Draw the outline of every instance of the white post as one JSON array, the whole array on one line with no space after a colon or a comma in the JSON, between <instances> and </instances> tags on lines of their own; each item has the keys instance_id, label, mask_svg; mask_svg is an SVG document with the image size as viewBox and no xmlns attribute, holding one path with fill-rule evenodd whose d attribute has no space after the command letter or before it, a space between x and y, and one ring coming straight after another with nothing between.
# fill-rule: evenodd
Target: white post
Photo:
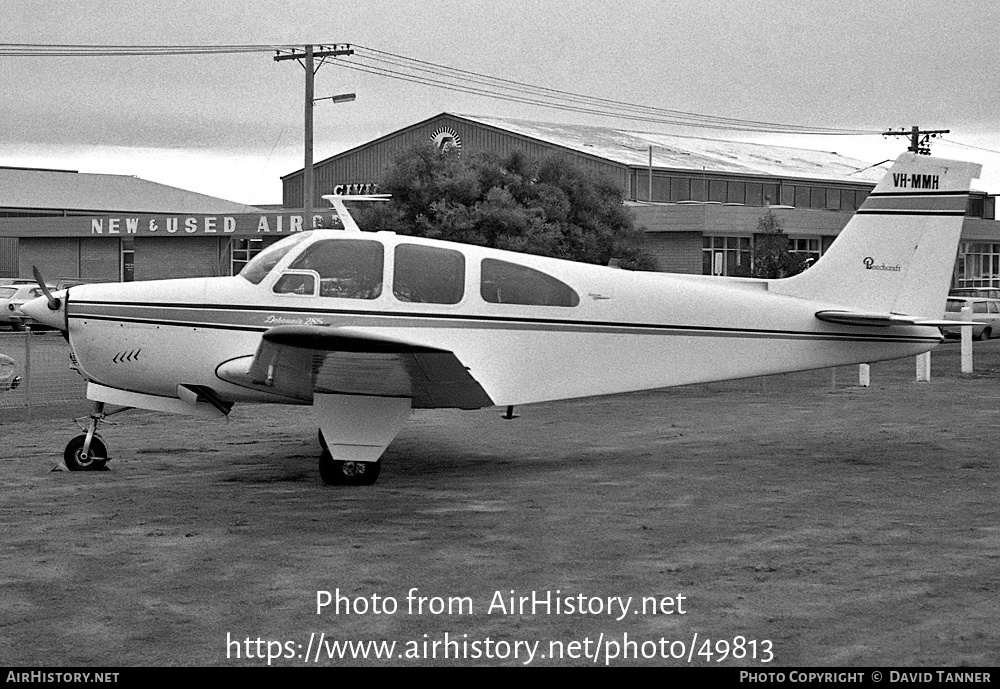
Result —
<instances>
[{"instance_id":1,"label":"white post","mask_svg":"<svg viewBox=\"0 0 1000 689\"><path fill-rule=\"evenodd\" d=\"M859 364L859 386L866 388L870 387L870 364Z\"/></svg>"},{"instance_id":2,"label":"white post","mask_svg":"<svg viewBox=\"0 0 1000 689\"><path fill-rule=\"evenodd\" d=\"M929 351L916 356L916 378L917 382L929 382L931 375L931 354Z\"/></svg>"},{"instance_id":3,"label":"white post","mask_svg":"<svg viewBox=\"0 0 1000 689\"><path fill-rule=\"evenodd\" d=\"M961 328L961 373L973 373L973 366L972 335L973 328L970 326L965 326ZM972 321L972 309L968 306L963 306L961 310L961 318L965 321Z\"/></svg>"}]
</instances>

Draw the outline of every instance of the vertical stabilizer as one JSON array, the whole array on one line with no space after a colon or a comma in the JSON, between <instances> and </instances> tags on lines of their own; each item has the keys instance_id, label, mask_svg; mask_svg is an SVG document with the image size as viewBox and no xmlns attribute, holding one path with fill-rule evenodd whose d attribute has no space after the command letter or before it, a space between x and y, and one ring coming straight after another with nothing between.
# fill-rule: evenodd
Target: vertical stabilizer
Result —
<instances>
[{"instance_id":1,"label":"vertical stabilizer","mask_svg":"<svg viewBox=\"0 0 1000 689\"><path fill-rule=\"evenodd\" d=\"M930 318L941 318L950 284L972 179L978 177L981 165L906 153L901 155L841 232L830 248L813 267L796 276L770 282L772 292L840 305L857 311L904 314Z\"/></svg>"}]
</instances>

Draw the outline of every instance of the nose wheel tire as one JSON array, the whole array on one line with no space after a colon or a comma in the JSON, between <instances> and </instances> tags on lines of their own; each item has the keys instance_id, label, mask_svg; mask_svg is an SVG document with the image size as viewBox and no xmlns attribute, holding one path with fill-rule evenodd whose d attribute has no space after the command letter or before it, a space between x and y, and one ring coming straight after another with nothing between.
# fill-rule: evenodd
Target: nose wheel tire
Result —
<instances>
[{"instance_id":1,"label":"nose wheel tire","mask_svg":"<svg viewBox=\"0 0 1000 689\"><path fill-rule=\"evenodd\" d=\"M373 485L378 479L381 468L381 460L373 462L361 462L334 460L328 451L324 449L320 457L319 466L320 475L324 483L328 485Z\"/></svg>"},{"instance_id":2,"label":"nose wheel tire","mask_svg":"<svg viewBox=\"0 0 1000 689\"><path fill-rule=\"evenodd\" d=\"M103 470L108 460L108 455L106 447L100 437L95 435L92 439L88 453L84 457L83 450L87 435L83 434L73 438L67 445L64 452L64 460L67 467L70 471L96 471Z\"/></svg>"}]
</instances>

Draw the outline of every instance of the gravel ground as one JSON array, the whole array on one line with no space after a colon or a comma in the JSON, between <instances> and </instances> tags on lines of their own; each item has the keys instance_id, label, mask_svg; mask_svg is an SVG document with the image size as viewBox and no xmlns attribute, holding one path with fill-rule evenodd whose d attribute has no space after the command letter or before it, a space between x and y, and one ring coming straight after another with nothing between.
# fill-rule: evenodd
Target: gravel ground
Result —
<instances>
[{"instance_id":1,"label":"gravel ground","mask_svg":"<svg viewBox=\"0 0 1000 689\"><path fill-rule=\"evenodd\" d=\"M4 421L0 463L0 665L293 665L317 662L322 665L738 665L766 669L778 666L1000 666L1000 529L997 407L1000 402L1000 342L977 345L977 374L960 376L957 343L936 350L932 383L915 383L913 359L872 365L872 388L856 388L856 368L839 369L524 407L514 422L500 419L501 410L417 412L384 456L382 476L374 488L325 487L318 478L316 432L304 407L238 407L226 423L141 412L122 413L102 431L114 459L106 472L51 472L75 427L67 418ZM390 658L341 659L333 642L395 641ZM328 591L345 599L317 611L317 597ZM552 606L530 606L532 593ZM529 605L510 606L511 592Z\"/></svg>"}]
</instances>

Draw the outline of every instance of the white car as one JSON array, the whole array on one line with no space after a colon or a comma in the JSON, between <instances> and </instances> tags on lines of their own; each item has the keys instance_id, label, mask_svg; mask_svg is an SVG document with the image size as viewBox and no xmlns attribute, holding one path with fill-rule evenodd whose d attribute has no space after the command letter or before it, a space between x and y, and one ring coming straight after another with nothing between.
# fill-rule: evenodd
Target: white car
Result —
<instances>
[{"instance_id":1,"label":"white car","mask_svg":"<svg viewBox=\"0 0 1000 689\"><path fill-rule=\"evenodd\" d=\"M950 320L962 320L961 309L967 305L971 310L971 319L975 324L972 331L973 338L979 340L987 340L993 337L1000 337L1000 299L954 296L948 296L946 303L944 318ZM948 337L960 337L962 327L942 327L942 332Z\"/></svg>"},{"instance_id":2,"label":"white car","mask_svg":"<svg viewBox=\"0 0 1000 689\"><path fill-rule=\"evenodd\" d=\"M19 376L14 375L15 367L15 361L7 355L0 354L0 392L4 392L16 389L19 385L21 380Z\"/></svg>"},{"instance_id":3,"label":"white car","mask_svg":"<svg viewBox=\"0 0 1000 689\"><path fill-rule=\"evenodd\" d=\"M0 286L0 326L9 326L16 330L23 330L26 320L20 310L20 306L24 303L39 296L43 296L42 289L35 283L30 284L17 284ZM47 286L50 291L55 289L51 286Z\"/></svg>"}]
</instances>

